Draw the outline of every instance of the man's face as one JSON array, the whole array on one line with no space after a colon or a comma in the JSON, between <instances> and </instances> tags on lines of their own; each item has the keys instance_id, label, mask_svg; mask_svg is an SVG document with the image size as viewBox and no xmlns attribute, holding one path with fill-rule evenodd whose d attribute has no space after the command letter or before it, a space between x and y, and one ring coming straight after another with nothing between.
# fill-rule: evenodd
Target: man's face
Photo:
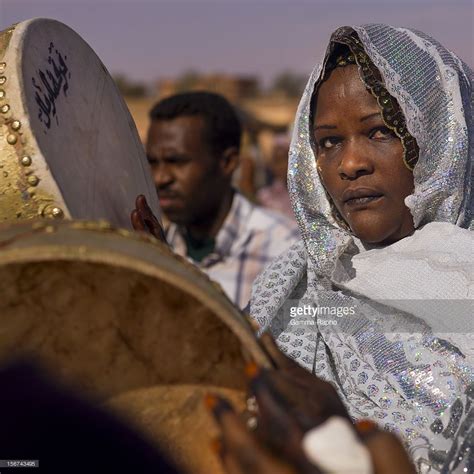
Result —
<instances>
[{"instance_id":1,"label":"man's face","mask_svg":"<svg viewBox=\"0 0 474 474\"><path fill-rule=\"evenodd\" d=\"M202 118L197 116L184 116L169 120L156 120L152 122L148 134L146 148L147 155L152 171L162 210L171 221L181 225L191 225L213 215L218 207L223 193L231 184L222 173L219 157L214 156L205 140L205 124Z\"/></svg>"}]
</instances>

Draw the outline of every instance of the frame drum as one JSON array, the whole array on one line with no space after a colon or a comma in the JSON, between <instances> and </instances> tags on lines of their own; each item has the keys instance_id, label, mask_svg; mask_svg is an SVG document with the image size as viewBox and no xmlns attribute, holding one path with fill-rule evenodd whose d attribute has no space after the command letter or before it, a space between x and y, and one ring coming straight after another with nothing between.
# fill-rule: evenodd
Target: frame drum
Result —
<instances>
[{"instance_id":1,"label":"frame drum","mask_svg":"<svg viewBox=\"0 0 474 474\"><path fill-rule=\"evenodd\" d=\"M207 390L222 393L230 398L240 409L244 408L245 392L244 364L248 356L264 367L270 367L270 361L259 344L249 323L218 286L200 271L153 238L123 230L114 230L108 223L76 221L51 221L37 220L2 226L0 230L0 280L2 284L0 303L0 361L6 362L9 358L31 356L59 378L124 415L153 438L182 466L195 472L221 472L217 460L209 448L210 437L215 430L210 416L204 412L202 397Z\"/></svg>"},{"instance_id":2,"label":"frame drum","mask_svg":"<svg viewBox=\"0 0 474 474\"><path fill-rule=\"evenodd\" d=\"M85 219L106 219L116 227L131 228L129 217L137 194L144 194L155 215L160 216L156 193L145 154L133 121L121 95L100 59L81 37L65 25L55 20L33 19L18 24L0 33L0 221L39 217Z\"/></svg>"}]
</instances>

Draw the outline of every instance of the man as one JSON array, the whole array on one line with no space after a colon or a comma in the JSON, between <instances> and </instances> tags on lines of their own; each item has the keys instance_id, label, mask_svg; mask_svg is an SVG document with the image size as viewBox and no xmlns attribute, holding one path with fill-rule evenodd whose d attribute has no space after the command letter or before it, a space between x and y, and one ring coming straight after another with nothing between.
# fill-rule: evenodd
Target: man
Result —
<instances>
[{"instance_id":1,"label":"man","mask_svg":"<svg viewBox=\"0 0 474 474\"><path fill-rule=\"evenodd\" d=\"M150 112L151 124L148 134L146 148L161 206L166 218L171 222L166 233L168 242L178 254L186 256L192 260L213 279L219 282L232 301L241 307L246 305L250 297L251 286L255 278L265 265L291 245L297 236L296 226L288 219L276 213L255 206L232 188L231 182L233 171L238 167L241 135L241 126L234 110L224 98L216 94L204 92L191 92L170 97L158 103Z\"/></svg>"}]
</instances>

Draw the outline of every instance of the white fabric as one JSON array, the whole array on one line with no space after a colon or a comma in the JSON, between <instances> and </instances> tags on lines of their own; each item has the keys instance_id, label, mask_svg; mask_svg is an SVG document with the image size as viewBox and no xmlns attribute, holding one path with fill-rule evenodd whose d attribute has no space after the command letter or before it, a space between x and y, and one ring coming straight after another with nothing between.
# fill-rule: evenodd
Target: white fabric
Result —
<instances>
[{"instance_id":1,"label":"white fabric","mask_svg":"<svg viewBox=\"0 0 474 474\"><path fill-rule=\"evenodd\" d=\"M474 365L474 234L470 231L446 223L436 222L428 224L410 236L384 248L374 249L359 253L350 260L355 274L351 279L339 282L340 287L375 301L386 301L393 307L417 317L427 323L439 337L449 341L462 350L469 364Z\"/></svg>"},{"instance_id":2,"label":"white fabric","mask_svg":"<svg viewBox=\"0 0 474 474\"><path fill-rule=\"evenodd\" d=\"M324 472L335 474L373 474L372 463L369 451L360 441L357 437L353 427L349 421L341 417L331 417L316 428L314 428L306 433L302 441L303 451L308 459Z\"/></svg>"}]
</instances>

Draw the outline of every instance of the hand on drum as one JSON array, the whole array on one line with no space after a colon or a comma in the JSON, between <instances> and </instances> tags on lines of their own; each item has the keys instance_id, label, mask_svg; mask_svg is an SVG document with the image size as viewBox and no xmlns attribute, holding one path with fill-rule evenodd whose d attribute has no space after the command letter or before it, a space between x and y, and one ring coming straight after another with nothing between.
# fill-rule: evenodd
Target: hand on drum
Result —
<instances>
[{"instance_id":1,"label":"hand on drum","mask_svg":"<svg viewBox=\"0 0 474 474\"><path fill-rule=\"evenodd\" d=\"M273 363L276 370L266 371L261 371L268 381L285 400L292 415L298 422L301 428L306 431L322 423L330 416L340 416L350 420L349 416L335 389L331 384L320 379L300 366L292 359L288 357L279 350L273 339L267 332L259 339Z\"/></svg>"},{"instance_id":2,"label":"hand on drum","mask_svg":"<svg viewBox=\"0 0 474 474\"><path fill-rule=\"evenodd\" d=\"M401 443L396 436L378 429L372 421L362 421L353 425L341 401L332 385L318 378L298 365L279 351L271 336L265 333L260 340L274 363L275 369L262 369L251 363L246 369L250 390L257 403L256 418L252 424L246 424L226 400L211 394L206 397L205 403L213 415L221 431L221 438L212 445L220 457L226 471L230 474L311 474L323 472L347 472L347 469L328 469L330 462L325 467L305 455L303 440L309 431L318 432L315 428L324 423L322 431L328 420L342 420L358 448L366 453L369 470L356 470L361 474L368 472L379 474L412 473L416 472ZM352 449L342 447L343 441L336 440L336 454L327 452L326 457L345 456L350 461Z\"/></svg>"},{"instance_id":3,"label":"hand on drum","mask_svg":"<svg viewBox=\"0 0 474 474\"><path fill-rule=\"evenodd\" d=\"M148 205L145 196L139 195L136 199L135 208L131 214L131 222L134 230L148 233L165 244L167 243L163 229L160 223Z\"/></svg>"}]
</instances>

